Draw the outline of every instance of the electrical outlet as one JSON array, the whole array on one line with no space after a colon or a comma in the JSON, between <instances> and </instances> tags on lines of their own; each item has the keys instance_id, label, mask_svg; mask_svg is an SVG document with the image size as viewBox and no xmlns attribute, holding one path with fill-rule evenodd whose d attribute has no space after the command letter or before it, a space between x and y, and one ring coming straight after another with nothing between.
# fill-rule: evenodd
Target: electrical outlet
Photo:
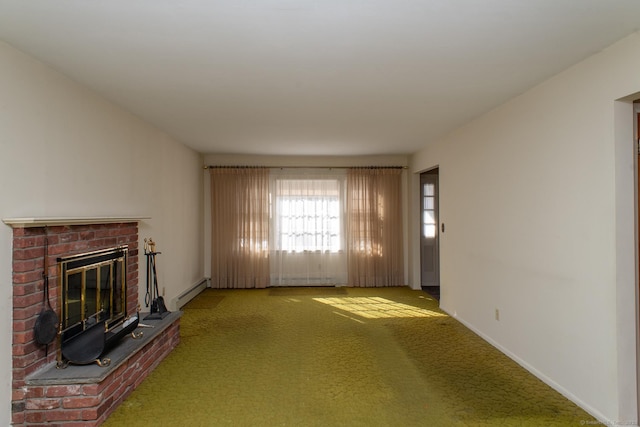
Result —
<instances>
[{"instance_id":1,"label":"electrical outlet","mask_svg":"<svg viewBox=\"0 0 640 427\"><path fill-rule=\"evenodd\" d=\"M495 320L498 321L500 320L500 314L499 309L496 308L495 311Z\"/></svg>"}]
</instances>

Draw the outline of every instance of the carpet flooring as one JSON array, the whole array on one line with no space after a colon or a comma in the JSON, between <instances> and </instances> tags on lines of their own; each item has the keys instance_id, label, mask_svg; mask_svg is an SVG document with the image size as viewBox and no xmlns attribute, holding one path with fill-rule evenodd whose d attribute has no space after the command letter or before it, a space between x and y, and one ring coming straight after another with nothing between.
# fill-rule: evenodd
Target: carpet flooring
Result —
<instances>
[{"instance_id":1,"label":"carpet flooring","mask_svg":"<svg viewBox=\"0 0 640 427\"><path fill-rule=\"evenodd\" d=\"M485 426L573 426L597 423L591 416L543 383L439 309L437 301L425 292L401 288L343 288L336 290L307 289L223 290L207 289L186 306L181 321L181 343L105 422L105 426Z\"/></svg>"},{"instance_id":2,"label":"carpet flooring","mask_svg":"<svg viewBox=\"0 0 640 427\"><path fill-rule=\"evenodd\" d=\"M422 290L434 298L439 301L440 299L440 286L424 286L423 285Z\"/></svg>"}]
</instances>

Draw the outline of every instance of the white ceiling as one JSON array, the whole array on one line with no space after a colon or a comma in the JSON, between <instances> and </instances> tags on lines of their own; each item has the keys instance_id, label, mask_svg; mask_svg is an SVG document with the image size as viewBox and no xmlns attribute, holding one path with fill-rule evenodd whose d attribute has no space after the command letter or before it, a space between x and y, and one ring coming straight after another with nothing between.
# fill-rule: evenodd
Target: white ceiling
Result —
<instances>
[{"instance_id":1,"label":"white ceiling","mask_svg":"<svg viewBox=\"0 0 640 427\"><path fill-rule=\"evenodd\" d=\"M202 153L222 153L300 155L353 155L410 154L459 126L640 28L640 0L105 0L0 0L0 39L54 67Z\"/></svg>"}]
</instances>

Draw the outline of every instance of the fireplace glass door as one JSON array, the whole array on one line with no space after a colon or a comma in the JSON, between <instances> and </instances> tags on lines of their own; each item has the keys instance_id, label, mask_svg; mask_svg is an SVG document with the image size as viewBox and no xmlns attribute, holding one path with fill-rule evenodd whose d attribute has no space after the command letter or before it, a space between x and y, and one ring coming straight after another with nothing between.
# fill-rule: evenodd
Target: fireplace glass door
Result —
<instances>
[{"instance_id":1,"label":"fireplace glass door","mask_svg":"<svg viewBox=\"0 0 640 427\"><path fill-rule=\"evenodd\" d=\"M81 332L95 323L105 322L105 331L123 320L126 315L126 265L127 247L119 247L113 249L59 259L61 271L62 329L65 336L74 335Z\"/></svg>"}]
</instances>

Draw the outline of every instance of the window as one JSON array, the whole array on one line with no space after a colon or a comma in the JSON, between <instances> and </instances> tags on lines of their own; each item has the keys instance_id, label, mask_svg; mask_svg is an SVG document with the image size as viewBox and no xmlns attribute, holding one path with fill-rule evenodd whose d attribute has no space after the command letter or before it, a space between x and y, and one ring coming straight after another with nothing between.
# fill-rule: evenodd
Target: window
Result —
<instances>
[{"instance_id":1,"label":"window","mask_svg":"<svg viewBox=\"0 0 640 427\"><path fill-rule=\"evenodd\" d=\"M435 193L435 184L431 183L423 183L423 206L422 213L423 217L422 219L423 237L428 238L433 238L436 236Z\"/></svg>"},{"instance_id":2,"label":"window","mask_svg":"<svg viewBox=\"0 0 640 427\"><path fill-rule=\"evenodd\" d=\"M347 264L345 246L345 218L346 170L333 170L279 169L272 171L270 179L270 247L270 273L272 286L294 286L322 284L347 284Z\"/></svg>"},{"instance_id":3,"label":"window","mask_svg":"<svg viewBox=\"0 0 640 427\"><path fill-rule=\"evenodd\" d=\"M296 253L308 251L319 252L338 252L342 250L344 237L343 228L343 197L344 179L336 178L284 178L280 177L275 179L271 198L274 202L273 213L274 240L276 250Z\"/></svg>"}]
</instances>

